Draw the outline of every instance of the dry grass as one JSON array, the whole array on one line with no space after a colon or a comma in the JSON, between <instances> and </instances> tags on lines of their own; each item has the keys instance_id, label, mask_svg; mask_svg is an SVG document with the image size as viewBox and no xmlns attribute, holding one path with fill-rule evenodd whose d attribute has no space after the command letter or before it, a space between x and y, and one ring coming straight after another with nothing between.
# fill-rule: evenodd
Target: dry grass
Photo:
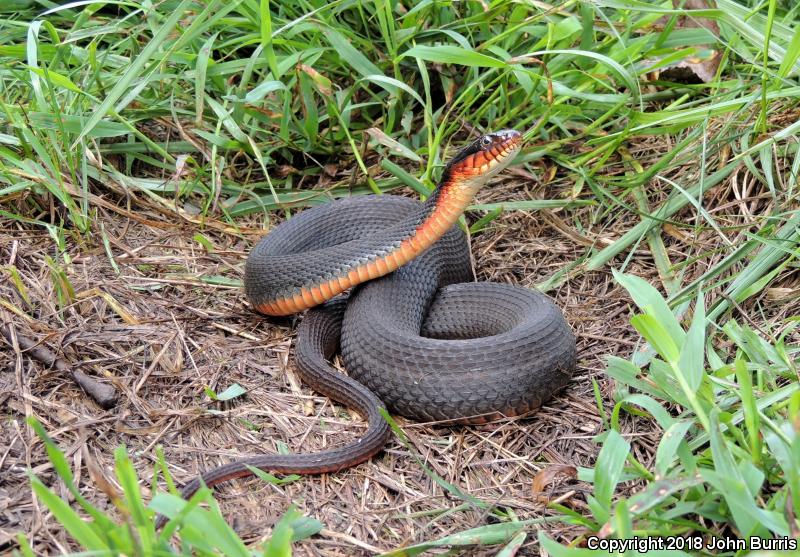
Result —
<instances>
[{"instance_id":1,"label":"dry grass","mask_svg":"<svg viewBox=\"0 0 800 557\"><path fill-rule=\"evenodd\" d=\"M101 506L109 506L100 476L113 485L113 448L126 445L144 482L152 476L156 445L162 445L173 477L181 484L203 470L247 454L279 451L310 452L354 440L365 428L359 417L302 387L292 368L292 321L270 321L250 311L239 288L204 282L210 277L240 278L246 252L261 233L255 219L236 231L221 222L191 223L145 199L97 187L95 231L105 228L120 273L116 273L97 234L93 243L66 230L66 250L73 262L65 267L77 300L59 309L47 257L57 255L47 231L0 219L0 262L17 266L31 302L29 307L10 282L0 286L3 320L11 320L17 333L44 343L70 364L115 386L121 396L118 406L104 412L61 373L46 369L6 342L0 343L0 402L5 424L0 434L0 551L14 548L16 532L26 532L37 554L59 553L75 549L60 526L32 496L25 471L30 468L48 484L55 479L41 444L25 424L25 415L35 415L63 449L85 494ZM595 402L592 381L596 381L609 410L615 385L603 373L606 355L629 356L639 338L628 324L632 311L627 293L604 271L576 274L550 293L578 335L579 367L572 385L533 416L480 426L456 428L398 420L425 465L466 492L523 519L552 515L541 499L557 501L582 513L589 485L571 479L548 485L542 497L532 495L532 478L551 463L591 466L599 448L591 441L604 427ZM339 474L306 478L280 488L254 480L233 482L216 489L222 508L245 540L260 540L292 501L327 527L322 534L299 544L298 555L358 555L391 549L485 524L491 517L451 497L424 472L406 448L393 439L377 459ZM533 286L585 253L587 245L609 243L634 224L630 213L598 215L592 207L567 211L505 214L472 240L478 278ZM696 235L674 226L664 236L670 255L683 262L737 240L770 201L744 168L712 193L716 222L734 227L725 240L712 231ZM547 185L519 170L481 194L480 202L562 196L573 186L558 175ZM651 463L660 431L651 421L625 418L622 426L640 463ZM759 303L774 320L798 310L798 300L769 299L782 288L797 289L797 272L783 273ZM660 279L644 241L627 264L630 271L656 284ZM203 388L221 391L236 382L248 393L225 403L211 401ZM573 539L578 529L559 522L544 526L557 540ZM705 272L723 253L693 262L684 280ZM662 155L668 143L640 145L639 158ZM208 253L193 237L200 230L217 248ZM696 213L688 211L675 217L691 228ZM674 176L698 171L688 165L670 170ZM10 306L25 307L30 319L11 314ZM652 190L652 202L657 202L669 188Z\"/></svg>"}]
</instances>

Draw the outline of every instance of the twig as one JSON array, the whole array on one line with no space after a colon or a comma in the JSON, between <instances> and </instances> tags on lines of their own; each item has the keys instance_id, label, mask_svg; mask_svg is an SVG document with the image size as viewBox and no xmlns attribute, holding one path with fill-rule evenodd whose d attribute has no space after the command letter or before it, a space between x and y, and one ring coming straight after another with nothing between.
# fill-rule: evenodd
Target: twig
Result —
<instances>
[{"instance_id":1,"label":"twig","mask_svg":"<svg viewBox=\"0 0 800 557\"><path fill-rule=\"evenodd\" d=\"M79 370L72 369L67 362L55 355L51 350L31 339L19 334L10 322L0 328L3 336L14 346L14 337L16 337L16 345L30 357L37 360L48 367L53 367L58 371L68 373L74 382L80 387L96 402L104 409L109 409L116 405L118 398L116 390L110 385L99 382Z\"/></svg>"},{"instance_id":2,"label":"twig","mask_svg":"<svg viewBox=\"0 0 800 557\"><path fill-rule=\"evenodd\" d=\"M327 537L340 540L375 553L383 553L384 551L376 547L361 541L351 536L328 529L322 529L319 534Z\"/></svg>"},{"instance_id":3,"label":"twig","mask_svg":"<svg viewBox=\"0 0 800 557\"><path fill-rule=\"evenodd\" d=\"M726 293L722 293L722 297L731 304L748 323L757 331L773 344L777 344L777 339L768 332L762 329L748 314L740 305L736 300Z\"/></svg>"}]
</instances>

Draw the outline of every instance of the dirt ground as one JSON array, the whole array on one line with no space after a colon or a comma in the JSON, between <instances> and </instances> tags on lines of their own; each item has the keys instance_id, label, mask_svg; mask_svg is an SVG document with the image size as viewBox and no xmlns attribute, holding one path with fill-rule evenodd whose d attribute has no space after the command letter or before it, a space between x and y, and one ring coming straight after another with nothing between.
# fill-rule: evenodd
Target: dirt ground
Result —
<instances>
[{"instance_id":1,"label":"dirt ground","mask_svg":"<svg viewBox=\"0 0 800 557\"><path fill-rule=\"evenodd\" d=\"M78 549L45 508L33 497L25 471L29 469L66 498L67 493L55 476L41 444L25 423L25 416L36 415L67 456L84 495L102 507L110 506L87 467L92 464L113 484L113 450L123 443L129 450L147 498L158 446L162 446L173 478L181 485L203 470L245 455L276 451L309 452L346 443L364 432L363 419L302 386L292 367L293 321L270 320L251 312L236 281L241 279L245 254L265 229L257 217L241 221L238 231L219 221L192 222L143 197L96 186L94 233L89 238L65 229L66 265L47 229L0 218L0 264L16 266L30 300L26 301L4 272L0 291L2 320L12 323L17 335L42 343L70 365L115 387L120 403L104 411L60 371L44 367L0 336L0 410L5 424L0 432L0 553L14 548L17 532L27 533L38 555ZM614 383L603 374L607 355L626 357L639 345L630 323L632 301L606 270L579 274L549 292L578 336L579 367L570 386L534 415L480 426L454 427L397 420L410 439L410 449L392 438L384 452L368 463L336 474L305 478L279 488L254 479L231 482L215 490L227 518L246 540L260 540L291 503L326 525L322 533L298 545L297 555L368 555L490 523L494 518L462 504L426 475L410 452L450 483L523 519L553 515L544 502L555 500L582 513L590 486L571 478L551 484L537 498L532 492L533 476L553 463L591 467L599 448L591 439L603 430L592 384L596 381L608 412L613 406ZM587 247L613 241L638 220L633 213L598 216L594 207L567 210L506 213L472 241L478 278L532 287L586 253ZM479 202L567 196L573 184L557 178L547 185L518 170L479 194ZM644 466L651 464L660 431L649 421L623 418L623 430ZM706 251L715 235L685 238L665 236L670 254L681 260ZM636 247L626 269L659 285L651 254L643 243ZM74 290L74 299L59 306L54 268L60 262ZM247 394L224 403L210 400L203 388L220 392L237 382ZM569 541L581 530L558 522L542 526L555 538ZM721 200L737 199L732 181L712 194ZM749 190L740 203L765 204L758 190ZM689 271L700 273L722 255L708 257ZM215 245L210 252L193 238L199 231ZM536 553L534 534L520 554ZM101 226L110 241L107 249L101 240ZM612 262L618 268L628 253ZM738 205L726 209L741 216ZM692 211L682 215L694 223ZM775 307L776 316L789 308Z\"/></svg>"}]
</instances>

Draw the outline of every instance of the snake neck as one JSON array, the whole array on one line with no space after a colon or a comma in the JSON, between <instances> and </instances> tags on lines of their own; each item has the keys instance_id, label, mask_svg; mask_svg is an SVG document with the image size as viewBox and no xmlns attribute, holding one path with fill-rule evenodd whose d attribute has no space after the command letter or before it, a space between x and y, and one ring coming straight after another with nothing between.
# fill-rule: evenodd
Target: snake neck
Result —
<instances>
[{"instance_id":1,"label":"snake neck","mask_svg":"<svg viewBox=\"0 0 800 557\"><path fill-rule=\"evenodd\" d=\"M342 269L338 261L331 263L342 270L320 273L319 281L276 297L253 302L257 310L268 315L287 315L299 312L324 302L354 286L385 275L399 268L423 253L435 243L453 226L470 203L483 182L476 178L445 175L439 186L418 210L387 230L388 237L382 240L394 246L366 261L360 256L361 244L351 242L350 247L355 251L350 264Z\"/></svg>"},{"instance_id":2,"label":"snake neck","mask_svg":"<svg viewBox=\"0 0 800 557\"><path fill-rule=\"evenodd\" d=\"M406 241L410 243L415 250L414 256L418 255L431 246L443 236L457 221L473 200L475 195L482 184L474 184L467 181L446 180L442 182L424 203L421 209L421 221L412 234Z\"/></svg>"}]
</instances>

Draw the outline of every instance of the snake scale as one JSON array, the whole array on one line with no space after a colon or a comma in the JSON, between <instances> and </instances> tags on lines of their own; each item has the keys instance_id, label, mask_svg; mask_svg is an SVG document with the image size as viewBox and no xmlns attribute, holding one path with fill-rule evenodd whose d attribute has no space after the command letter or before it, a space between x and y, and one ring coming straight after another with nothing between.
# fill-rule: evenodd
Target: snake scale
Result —
<instances>
[{"instance_id":1,"label":"snake scale","mask_svg":"<svg viewBox=\"0 0 800 557\"><path fill-rule=\"evenodd\" d=\"M447 163L438 186L425 202L389 195L347 198L306 210L276 227L252 249L245 266L245 293L256 311L269 315L288 315L311 308L298 328L295 354L300 377L313 389L360 412L370 423L366 433L354 443L317 453L284 455L268 454L246 457L210 470L183 486L182 497L189 498L203 483L209 486L252 473L248 466L278 473L314 474L338 471L369 459L383 448L391 431L378 410L385 405L391 411L417 420L474 423L533 411L570 380L576 361L575 338L561 313L547 297L535 291L506 284L473 282L467 240L456 222L480 188L509 164L521 147L521 135L512 129L486 134L466 146ZM336 371L328 360L340 349L349 377ZM352 288L349 298L338 295Z\"/></svg>"}]
</instances>

